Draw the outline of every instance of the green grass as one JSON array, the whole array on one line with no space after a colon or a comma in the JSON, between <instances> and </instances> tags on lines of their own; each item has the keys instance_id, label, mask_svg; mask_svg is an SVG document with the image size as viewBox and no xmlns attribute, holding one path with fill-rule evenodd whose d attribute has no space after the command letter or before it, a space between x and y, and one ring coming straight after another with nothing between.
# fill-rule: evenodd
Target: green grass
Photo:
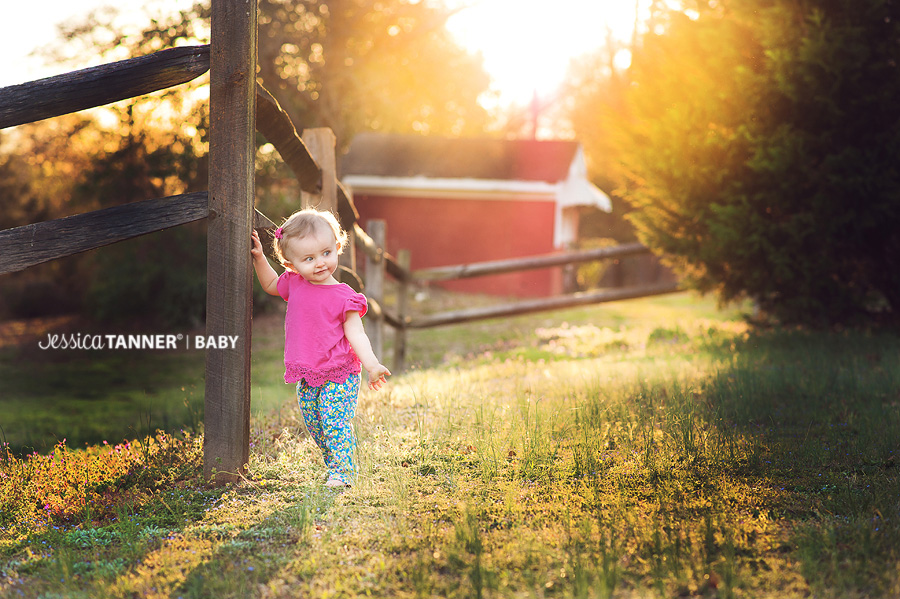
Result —
<instances>
[{"instance_id":1,"label":"green grass","mask_svg":"<svg viewBox=\"0 0 900 599\"><path fill-rule=\"evenodd\" d=\"M277 344L261 336L254 353L276 362L254 362L252 448L248 480L226 489L207 488L199 477L200 440L163 438L122 449L54 450L54 457L7 458L0 473L0 597L295 597L299 596L496 597L894 597L900 595L900 395L900 340L895 335L860 332L750 331L733 312L717 313L708 302L678 295L507 321L414 332L411 341L446 359L428 358L379 393L363 392L357 414L360 479L352 489L338 494L321 487L322 461L300 425L291 390L279 382ZM58 482L83 472L93 473L76 491Z\"/></svg>"},{"instance_id":2,"label":"green grass","mask_svg":"<svg viewBox=\"0 0 900 599\"><path fill-rule=\"evenodd\" d=\"M159 429L175 434L182 429L195 432L203 419L205 352L196 350L172 352L39 350L37 338L18 348L0 348L0 440L19 453L48 452L63 438L72 447L137 438ZM538 315L409 332L408 359L410 369L457 366L479 355L483 359L521 354L533 359L565 357L560 346L545 348L541 332L568 323L588 322L616 342L626 323L635 321L637 312L645 311L645 317L660 320L672 309L684 319L723 318L708 302L693 302L688 295L679 294L644 303L623 302L596 308L583 308ZM282 383L283 320L276 299L273 312L257 318L253 342L251 404L252 413L257 417L291 404L292 389ZM418 313L495 300L478 297L459 297L434 290L428 302L413 305L413 310ZM389 330L385 351L390 365L393 348L393 339Z\"/></svg>"},{"instance_id":3,"label":"green grass","mask_svg":"<svg viewBox=\"0 0 900 599\"><path fill-rule=\"evenodd\" d=\"M48 452L63 438L70 447L140 438L158 429L173 433L183 430L198 432L203 421L205 354L204 350L150 351L40 350L35 338L18 347L0 348L0 440L19 453ZM265 413L280 405L291 390L278 380L282 373L283 323L273 327L278 314L263 319L266 330L254 341L253 360L254 381L262 381L253 390L253 413Z\"/></svg>"},{"instance_id":4,"label":"green grass","mask_svg":"<svg viewBox=\"0 0 900 599\"><path fill-rule=\"evenodd\" d=\"M204 352L185 353L113 352L41 352L18 352L7 349L0 363L0 425L4 441L18 450L48 451L59 440L66 438L71 446L82 446L87 443L112 442L146 435L159 427L166 430L195 429L202 421Z\"/></svg>"}]
</instances>

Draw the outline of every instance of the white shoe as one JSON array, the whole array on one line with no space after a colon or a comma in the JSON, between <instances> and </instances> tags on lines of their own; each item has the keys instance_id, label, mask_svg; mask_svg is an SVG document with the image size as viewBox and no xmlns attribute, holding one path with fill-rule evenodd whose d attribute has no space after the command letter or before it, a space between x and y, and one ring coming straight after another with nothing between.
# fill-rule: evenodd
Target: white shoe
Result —
<instances>
[{"instance_id":1,"label":"white shoe","mask_svg":"<svg viewBox=\"0 0 900 599\"><path fill-rule=\"evenodd\" d=\"M349 487L350 485L342 480L336 475L331 475L325 483L325 486L335 488L341 487L339 488Z\"/></svg>"}]
</instances>

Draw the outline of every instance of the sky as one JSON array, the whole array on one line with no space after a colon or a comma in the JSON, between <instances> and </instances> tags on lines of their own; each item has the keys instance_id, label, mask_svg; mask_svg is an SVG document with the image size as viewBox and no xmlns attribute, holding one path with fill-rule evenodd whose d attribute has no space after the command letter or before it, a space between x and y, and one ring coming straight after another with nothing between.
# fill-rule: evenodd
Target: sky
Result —
<instances>
[{"instance_id":1,"label":"sky","mask_svg":"<svg viewBox=\"0 0 900 599\"><path fill-rule=\"evenodd\" d=\"M551 95L563 80L571 59L597 51L605 42L607 26L620 41L630 41L635 19L635 0L479 0L458 0L455 4L466 6L448 22L448 28L465 47L482 53L486 70L494 80L493 88L501 94L501 104L530 102L535 91L541 99ZM642 1L644 11L649 3Z\"/></svg>"},{"instance_id":2,"label":"sky","mask_svg":"<svg viewBox=\"0 0 900 599\"><path fill-rule=\"evenodd\" d=\"M130 0L43 0L39 2L4 0L0 9L0 54L3 58L0 68L0 87L21 83L59 74L68 70L57 66L46 67L40 57L30 55L35 49L58 43L57 26L73 18L87 16L93 9L111 5L119 7L124 12L129 5L133 5L136 13L141 14L141 5L150 4L157 5L173 12L193 4L193 0L151 0L147 2L137 2Z\"/></svg>"},{"instance_id":3,"label":"sky","mask_svg":"<svg viewBox=\"0 0 900 599\"><path fill-rule=\"evenodd\" d=\"M494 80L493 88L499 95L501 104L527 104L536 91L541 98L550 95L563 79L570 59L597 50L602 45L608 26L621 41L630 39L635 13L635 0L452 0L447 0L448 5L461 8L448 22L448 27L464 47L482 54L488 72ZM0 69L0 87L59 74L59 70L42 66L40 57L28 57L31 50L53 43L56 38L56 25L74 17L87 14L94 8L110 4L110 0L46 0L36 3L5 0L0 11L0 53L3 59ZM156 0L173 10L190 5L194 0ZM116 4L122 8L129 4L120 0ZM133 2L136 8L146 3Z\"/></svg>"}]
</instances>

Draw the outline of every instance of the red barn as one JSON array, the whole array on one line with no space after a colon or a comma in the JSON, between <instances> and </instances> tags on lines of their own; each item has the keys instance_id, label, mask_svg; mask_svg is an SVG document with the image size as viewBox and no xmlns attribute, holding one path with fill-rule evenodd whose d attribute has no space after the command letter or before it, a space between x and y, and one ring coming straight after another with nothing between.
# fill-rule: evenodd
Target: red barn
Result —
<instances>
[{"instance_id":1,"label":"red barn","mask_svg":"<svg viewBox=\"0 0 900 599\"><path fill-rule=\"evenodd\" d=\"M453 139L421 136L366 133L355 136L341 166L342 182L350 188L364 228L370 219L384 219L387 224L387 250L394 255L402 248L410 251L412 269L530 256L566 249L577 238L579 207L592 206L608 211L612 208L608 197L587 179L583 151L578 142L566 141L480 139ZM562 292L562 277L559 269L545 269L447 282L442 285L451 290L521 297L551 296Z\"/></svg>"}]
</instances>

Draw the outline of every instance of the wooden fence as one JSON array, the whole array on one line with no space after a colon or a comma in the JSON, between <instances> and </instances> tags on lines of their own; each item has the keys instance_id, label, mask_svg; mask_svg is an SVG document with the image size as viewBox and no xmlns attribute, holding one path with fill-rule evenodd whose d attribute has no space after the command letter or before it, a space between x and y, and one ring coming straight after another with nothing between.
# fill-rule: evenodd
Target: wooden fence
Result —
<instances>
[{"instance_id":1,"label":"wooden fence","mask_svg":"<svg viewBox=\"0 0 900 599\"><path fill-rule=\"evenodd\" d=\"M396 258L377 248L384 247L386 223L372 220L369 224L372 239L376 239L377 247L366 249L373 253L366 266L367 294L373 304L379 307L372 316L370 334L377 355L382 355L383 331L385 325L394 328L394 372L402 372L405 367L408 329L419 329L561 309L570 307L660 295L680 291L677 282L662 282L646 285L590 291L445 312L414 318L407 314L409 297L416 287L428 283L508 273L541 268L557 267L650 254L650 249L639 243L596 249L424 269L412 271ZM379 308L383 297L384 273L390 274L398 283L396 315Z\"/></svg>"},{"instance_id":2,"label":"wooden fence","mask_svg":"<svg viewBox=\"0 0 900 599\"><path fill-rule=\"evenodd\" d=\"M18 271L42 263L206 218L208 228L206 334L237 336L240 342L235 350L208 349L206 354L204 474L222 483L238 479L249 460L251 312L252 298L251 228L274 228L273 221L254 209L255 137L257 131L273 144L298 181L303 204L335 211L357 245L376 260L383 253L356 223L357 215L349 195L336 179L335 137L330 129L308 129L299 136L293 123L271 94L256 82L257 12L227 0L212 0L211 44L167 49L148 55L0 89L0 129L46 119L139 96L191 81L208 71L210 75L210 135L208 191L161 198L143 199L101 210L0 231L0 274ZM342 261L341 278L356 288L362 287L356 272L353 245ZM373 301L373 312L380 313L380 307Z\"/></svg>"},{"instance_id":3,"label":"wooden fence","mask_svg":"<svg viewBox=\"0 0 900 599\"><path fill-rule=\"evenodd\" d=\"M395 358L399 372L404 367L406 330L418 328L670 291L662 288L578 295L413 319L405 315L409 287L421 282L510 271L612 257L617 253L647 251L636 247L583 252L565 257L538 257L526 263L494 263L412 272L383 250L383 231L370 237L361 227L350 194L336 178L335 138L330 129L309 129L300 134L273 96L256 82L257 11L226 0L212 0L211 44L162 50L153 54L0 89L0 129L45 119L142 95L191 81L208 71L210 75L210 138L208 191L138 201L65 218L0 231L0 274L22 270L31 266L205 218L208 226L206 335L238 336L237 349L207 349L204 430L204 473L221 484L239 478L249 459L251 311L253 271L250 254L251 228L272 228L274 223L254 208L255 137L257 130L275 147L298 181L303 204L335 211L351 237L350 251L342 258L340 278L358 289L363 284L356 273L356 247L366 255L371 314L375 322L369 327L379 356L383 337L379 324L396 327ZM402 290L395 316L381 307L384 272L399 281Z\"/></svg>"},{"instance_id":4,"label":"wooden fence","mask_svg":"<svg viewBox=\"0 0 900 599\"><path fill-rule=\"evenodd\" d=\"M37 264L205 218L208 226L207 297L206 334L239 336L236 350L207 350L205 406L204 472L220 483L237 479L248 462L249 450L252 271L249 240L251 229L273 227L272 221L254 209L255 139L257 130L272 143L295 174L306 201L336 209L334 172L325 173L273 96L256 83L257 11L226 0L212 0L211 44L163 50L153 54L0 89L0 129L143 95L187 82L210 71L209 191L154 199L144 199L114 207L47 222L36 223L0 232L0 274L21 270ZM332 133L313 130L307 135L315 143L331 138L330 165L334 163Z\"/></svg>"}]
</instances>

